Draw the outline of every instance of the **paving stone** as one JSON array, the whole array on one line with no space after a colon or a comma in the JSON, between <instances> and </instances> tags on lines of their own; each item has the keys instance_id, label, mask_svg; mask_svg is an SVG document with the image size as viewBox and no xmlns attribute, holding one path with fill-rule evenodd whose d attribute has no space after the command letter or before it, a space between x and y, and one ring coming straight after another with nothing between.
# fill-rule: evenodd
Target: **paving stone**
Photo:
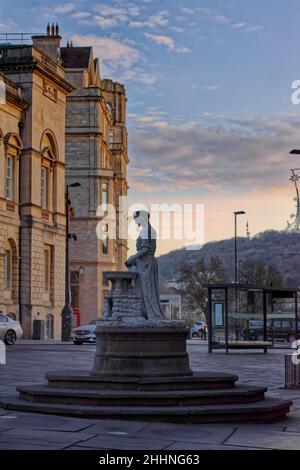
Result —
<instances>
[{"instance_id":1,"label":"paving stone","mask_svg":"<svg viewBox=\"0 0 300 470\"><path fill-rule=\"evenodd\" d=\"M239 428L234 433L226 442L226 445L236 445L262 448L266 448L278 450L300 450L300 437L298 433L287 432L283 432L276 430L271 430L267 432L260 432L258 427L252 430Z\"/></svg>"},{"instance_id":2,"label":"paving stone","mask_svg":"<svg viewBox=\"0 0 300 470\"><path fill-rule=\"evenodd\" d=\"M66 451L79 451L83 452L84 451L88 451L90 450L95 451L95 448L93 447L83 447L71 446L63 449Z\"/></svg>"},{"instance_id":3,"label":"paving stone","mask_svg":"<svg viewBox=\"0 0 300 470\"><path fill-rule=\"evenodd\" d=\"M40 446L45 445L45 446L52 445L56 444L61 447L65 447L68 445L74 444L80 441L84 441L91 438L94 435L90 434L81 432L67 432L54 430L52 431L35 430L19 427L21 428L14 428L9 430L4 433L0 433L0 442L14 442L19 443L17 442L30 443L35 443Z\"/></svg>"},{"instance_id":4,"label":"paving stone","mask_svg":"<svg viewBox=\"0 0 300 470\"><path fill-rule=\"evenodd\" d=\"M300 422L299 424L295 426L291 425L292 426L287 426L284 431L287 432L291 432L300 433ZM300 439L300 434L299 436L299 441Z\"/></svg>"},{"instance_id":5,"label":"paving stone","mask_svg":"<svg viewBox=\"0 0 300 470\"><path fill-rule=\"evenodd\" d=\"M278 431L284 431L286 427L286 425L281 421L277 423L267 424L260 423L256 424L250 424L238 423L235 428L242 429L251 431L260 430L258 431L263 432L267 433L273 431L273 430Z\"/></svg>"},{"instance_id":6,"label":"paving stone","mask_svg":"<svg viewBox=\"0 0 300 470\"><path fill-rule=\"evenodd\" d=\"M5 424L0 423L0 433L5 432L9 430L13 429L13 426L9 426L8 422L7 425Z\"/></svg>"},{"instance_id":7,"label":"paving stone","mask_svg":"<svg viewBox=\"0 0 300 470\"><path fill-rule=\"evenodd\" d=\"M166 449L167 450L196 450L230 450L258 450L257 448L251 447L234 446L222 445L200 444L193 442L187 442L179 441L181 442L176 442Z\"/></svg>"},{"instance_id":8,"label":"paving stone","mask_svg":"<svg viewBox=\"0 0 300 470\"><path fill-rule=\"evenodd\" d=\"M221 444L233 433L236 428L234 425L184 425L169 423L151 423L146 429L141 431L138 433L139 437L148 438L160 438L164 439L166 435L170 440L188 442L212 444Z\"/></svg>"},{"instance_id":9,"label":"paving stone","mask_svg":"<svg viewBox=\"0 0 300 470\"><path fill-rule=\"evenodd\" d=\"M149 422L130 421L112 420L100 420L95 424L86 429L87 432L96 434L100 434L104 435L112 433L121 433L119 434L121 437L124 432L127 436L134 434L138 432L140 434L141 430L149 426Z\"/></svg>"},{"instance_id":10,"label":"paving stone","mask_svg":"<svg viewBox=\"0 0 300 470\"><path fill-rule=\"evenodd\" d=\"M4 442L0 442L0 450L59 450L64 448L63 446L59 446L56 444L44 443L39 445L38 443L34 442L25 442L21 440L16 441L15 439L11 439L7 438Z\"/></svg>"},{"instance_id":11,"label":"paving stone","mask_svg":"<svg viewBox=\"0 0 300 470\"><path fill-rule=\"evenodd\" d=\"M107 436L98 436L84 442L80 442L75 445L78 447L87 447L95 449L100 449L137 450L159 450L164 449L168 447L172 444L172 440L167 440L167 436L165 436L165 440L155 439L139 438L141 437L131 438L126 438Z\"/></svg>"},{"instance_id":12,"label":"paving stone","mask_svg":"<svg viewBox=\"0 0 300 470\"><path fill-rule=\"evenodd\" d=\"M28 413L21 413L13 412L15 413L9 417L15 419L14 426L15 427L29 428L35 430L52 430L54 429L60 432L63 431L75 432L89 428L94 425L98 421L93 420L73 418L67 418L42 414ZM90 435L97 434L96 432L89 432ZM0 422L1 424L1 417Z\"/></svg>"}]
</instances>

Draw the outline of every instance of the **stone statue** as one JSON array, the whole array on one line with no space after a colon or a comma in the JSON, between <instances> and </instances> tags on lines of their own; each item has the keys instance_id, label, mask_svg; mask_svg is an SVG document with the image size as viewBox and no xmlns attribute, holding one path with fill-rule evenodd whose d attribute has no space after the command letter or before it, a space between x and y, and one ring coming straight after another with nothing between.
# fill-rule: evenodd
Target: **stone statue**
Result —
<instances>
[{"instance_id":1,"label":"stone statue","mask_svg":"<svg viewBox=\"0 0 300 470\"><path fill-rule=\"evenodd\" d=\"M150 216L147 211L136 211L133 216L136 224L141 227L141 231L137 240L136 245L137 253L129 257L125 263L129 270L129 271L138 273L137 280L137 289L142 300L142 308L144 317L148 320L164 320L165 317L160 304L160 300L158 282L158 265L155 257L156 247L156 232L151 226L149 220Z\"/></svg>"}]
</instances>

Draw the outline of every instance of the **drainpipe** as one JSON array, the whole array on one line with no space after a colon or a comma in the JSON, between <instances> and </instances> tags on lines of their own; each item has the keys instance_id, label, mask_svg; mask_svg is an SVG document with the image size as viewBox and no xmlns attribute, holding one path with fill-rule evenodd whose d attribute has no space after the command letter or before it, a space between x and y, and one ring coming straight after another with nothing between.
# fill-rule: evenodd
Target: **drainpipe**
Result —
<instances>
[{"instance_id":1,"label":"drainpipe","mask_svg":"<svg viewBox=\"0 0 300 470\"><path fill-rule=\"evenodd\" d=\"M19 315L19 321L22 327L22 321L21 286L21 262L22 258L21 237L21 179L20 175L21 173L20 169L21 163L21 154L19 157L19 164L18 187L18 208L20 225L19 226L19 233L18 266L18 293ZM22 130L24 126L26 114L25 110L24 112L23 110L21 118L18 124L19 130L19 134L21 135Z\"/></svg>"}]
</instances>

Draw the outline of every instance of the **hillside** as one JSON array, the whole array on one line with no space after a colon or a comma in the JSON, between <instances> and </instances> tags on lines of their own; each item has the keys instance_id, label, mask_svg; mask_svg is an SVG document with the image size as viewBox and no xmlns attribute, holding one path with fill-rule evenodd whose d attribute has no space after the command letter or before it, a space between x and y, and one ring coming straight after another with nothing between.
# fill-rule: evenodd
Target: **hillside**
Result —
<instances>
[{"instance_id":1,"label":"hillside","mask_svg":"<svg viewBox=\"0 0 300 470\"><path fill-rule=\"evenodd\" d=\"M294 287L300 286L300 233L289 233L285 231L281 231L269 230L258 234L250 239L238 237L238 259L259 259L269 264L274 264L281 272L283 276L285 286ZM159 273L161 280L171 280L179 278L180 266L185 262L192 262L198 257L210 258L212 256L219 256L223 261L227 281L232 281L234 277L234 238L219 241L206 243L200 250L190 251L184 249L173 251L158 258L159 268Z\"/></svg>"}]
</instances>

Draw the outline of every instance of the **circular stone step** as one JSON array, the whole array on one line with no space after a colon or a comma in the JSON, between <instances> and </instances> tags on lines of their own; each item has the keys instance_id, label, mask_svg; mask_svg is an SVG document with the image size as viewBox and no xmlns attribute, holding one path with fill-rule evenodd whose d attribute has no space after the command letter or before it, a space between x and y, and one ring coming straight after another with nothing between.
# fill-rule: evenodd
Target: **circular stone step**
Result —
<instances>
[{"instance_id":1,"label":"circular stone step","mask_svg":"<svg viewBox=\"0 0 300 470\"><path fill-rule=\"evenodd\" d=\"M270 423L278 421L284 418L289 411L292 402L269 398L254 404L241 404L237 405L231 404L191 407L103 407L45 403L38 403L28 402L23 400L10 398L6 399L2 397L0 400L0 406L10 410L25 411L58 415L98 419L102 418L132 420L138 420L168 422L191 423L226 423L243 422L250 423L255 422Z\"/></svg>"},{"instance_id":2,"label":"circular stone step","mask_svg":"<svg viewBox=\"0 0 300 470\"><path fill-rule=\"evenodd\" d=\"M45 376L48 381L49 387L99 390L103 389L116 390L135 390L148 391L155 390L159 391L164 390L199 390L230 389L234 387L238 378L235 374L203 372L195 373L191 376L185 377L181 376L175 377L144 378L124 377L111 377L91 376L90 371L78 370L68 370L56 372L48 372Z\"/></svg>"},{"instance_id":3,"label":"circular stone step","mask_svg":"<svg viewBox=\"0 0 300 470\"><path fill-rule=\"evenodd\" d=\"M179 406L193 406L230 403L238 404L241 403L251 403L263 400L266 389L262 387L240 386L232 389L206 390L146 391L132 391L126 390L122 391L110 390L97 390L69 389L49 387L45 385L37 385L35 386L23 386L17 387L21 399L35 402L100 406L107 406L111 407L120 406L144 407Z\"/></svg>"}]
</instances>

